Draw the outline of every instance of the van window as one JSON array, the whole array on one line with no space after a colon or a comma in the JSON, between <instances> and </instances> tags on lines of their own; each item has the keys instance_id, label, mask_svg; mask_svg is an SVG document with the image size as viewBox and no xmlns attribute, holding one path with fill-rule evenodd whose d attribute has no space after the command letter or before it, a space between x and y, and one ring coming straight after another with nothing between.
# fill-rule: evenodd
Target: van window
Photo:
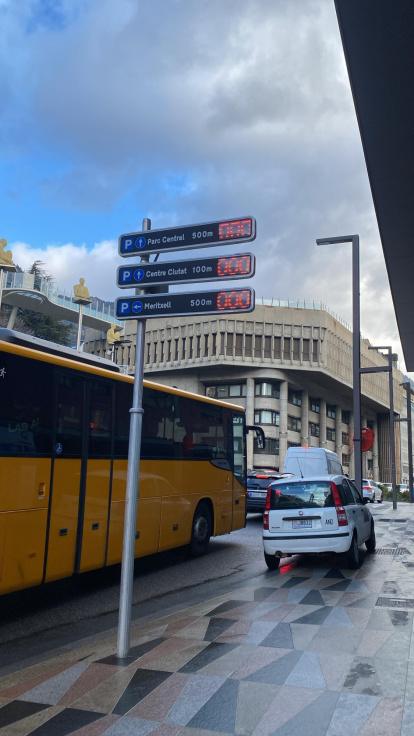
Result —
<instances>
[{"instance_id":1,"label":"van window","mask_svg":"<svg viewBox=\"0 0 414 736\"><path fill-rule=\"evenodd\" d=\"M334 507L334 501L331 490L331 485L329 481L293 481L290 483L279 484L275 483L271 484L270 503L271 510L314 508L330 507Z\"/></svg>"},{"instance_id":2,"label":"van window","mask_svg":"<svg viewBox=\"0 0 414 736\"><path fill-rule=\"evenodd\" d=\"M320 455L302 455L298 456L290 456L287 463L285 463L284 472L291 472L297 476L304 477L319 475L327 473L325 458Z\"/></svg>"}]
</instances>

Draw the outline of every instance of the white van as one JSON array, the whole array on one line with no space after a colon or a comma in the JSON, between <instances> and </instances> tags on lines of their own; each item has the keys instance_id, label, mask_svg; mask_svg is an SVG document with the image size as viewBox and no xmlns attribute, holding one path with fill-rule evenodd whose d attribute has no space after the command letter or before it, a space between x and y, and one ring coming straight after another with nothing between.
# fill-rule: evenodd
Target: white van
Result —
<instances>
[{"instance_id":1,"label":"white van","mask_svg":"<svg viewBox=\"0 0 414 736\"><path fill-rule=\"evenodd\" d=\"M283 474L288 473L300 478L306 478L314 476L329 475L343 475L343 471L339 457L335 452L323 448L313 447L291 447L287 449L283 470Z\"/></svg>"}]
</instances>

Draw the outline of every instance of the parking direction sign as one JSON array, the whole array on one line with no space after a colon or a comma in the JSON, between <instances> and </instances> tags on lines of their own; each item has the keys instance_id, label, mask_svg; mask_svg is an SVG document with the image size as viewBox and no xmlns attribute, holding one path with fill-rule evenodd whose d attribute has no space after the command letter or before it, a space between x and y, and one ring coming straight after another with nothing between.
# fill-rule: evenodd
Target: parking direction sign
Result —
<instances>
[{"instance_id":1,"label":"parking direction sign","mask_svg":"<svg viewBox=\"0 0 414 736\"><path fill-rule=\"evenodd\" d=\"M174 316L181 316L188 315L250 312L254 310L255 302L255 291L249 287L241 289L218 290L202 292L148 295L142 295L117 299L115 303L116 309L116 315L120 320Z\"/></svg>"},{"instance_id":2,"label":"parking direction sign","mask_svg":"<svg viewBox=\"0 0 414 736\"><path fill-rule=\"evenodd\" d=\"M121 235L118 242L119 254L124 257L130 257L140 254L146 254L207 247L220 244L251 242L256 238L256 220L251 216L240 218L206 223L133 233Z\"/></svg>"},{"instance_id":3,"label":"parking direction sign","mask_svg":"<svg viewBox=\"0 0 414 736\"><path fill-rule=\"evenodd\" d=\"M205 281L229 280L251 278L255 272L255 256L249 253L236 255L160 263L144 263L118 267L117 273L117 286L121 288L128 288L139 286L195 283Z\"/></svg>"}]
</instances>

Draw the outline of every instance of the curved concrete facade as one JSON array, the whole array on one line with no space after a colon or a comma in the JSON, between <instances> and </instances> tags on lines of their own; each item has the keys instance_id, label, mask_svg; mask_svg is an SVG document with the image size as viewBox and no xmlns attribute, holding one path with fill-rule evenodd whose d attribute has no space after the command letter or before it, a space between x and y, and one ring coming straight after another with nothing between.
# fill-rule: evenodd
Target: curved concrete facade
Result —
<instances>
[{"instance_id":1,"label":"curved concrete facade","mask_svg":"<svg viewBox=\"0 0 414 736\"><path fill-rule=\"evenodd\" d=\"M209 393L246 407L248 423L260 423L268 440L267 452L255 452L253 437L248 440L248 467L282 467L287 448L291 445L321 446L336 451L343 462L345 471L353 477L352 354L352 332L325 310L258 305L253 313L224 319L215 316L183 317L147 320L145 363L146 376L162 383L205 395ZM373 450L363 454L363 474L386 482L388 475L386 452L382 459L377 438L389 412L388 373L362 374L362 426L371 426L377 434ZM125 337L133 341L128 355L118 352L117 361L133 370L136 323L132 321L125 323ZM387 366L387 361L378 352L368 350L369 343L361 341L361 367ZM394 404L396 413L400 415L403 405L402 374L394 367ZM89 339L86 349L99 354L106 348L102 341Z\"/></svg>"}]
</instances>

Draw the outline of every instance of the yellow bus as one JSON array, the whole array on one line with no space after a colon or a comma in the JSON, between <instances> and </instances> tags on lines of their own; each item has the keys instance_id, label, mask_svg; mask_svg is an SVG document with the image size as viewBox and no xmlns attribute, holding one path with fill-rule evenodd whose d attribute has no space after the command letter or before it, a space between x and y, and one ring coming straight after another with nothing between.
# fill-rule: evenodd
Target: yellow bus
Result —
<instances>
[{"instance_id":1,"label":"yellow bus","mask_svg":"<svg viewBox=\"0 0 414 736\"><path fill-rule=\"evenodd\" d=\"M108 360L85 354L3 328L0 332L0 595L121 562L122 555L130 410L132 403L133 379ZM225 534L245 526L245 488L246 466L244 409L230 404L144 381L143 403L144 407L135 554L139 557L188 544L195 556L206 553L210 536Z\"/></svg>"}]
</instances>

